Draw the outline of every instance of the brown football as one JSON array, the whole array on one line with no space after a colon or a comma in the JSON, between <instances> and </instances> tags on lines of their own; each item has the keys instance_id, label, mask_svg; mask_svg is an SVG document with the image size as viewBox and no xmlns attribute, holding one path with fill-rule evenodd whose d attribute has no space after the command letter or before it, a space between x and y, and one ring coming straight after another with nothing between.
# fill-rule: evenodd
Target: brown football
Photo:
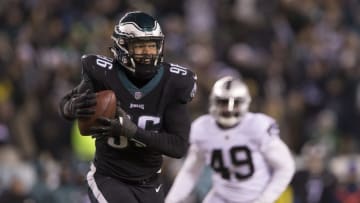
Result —
<instances>
[{"instance_id":1,"label":"brown football","mask_svg":"<svg viewBox=\"0 0 360 203\"><path fill-rule=\"evenodd\" d=\"M96 119L100 117L102 117L115 118L116 110L116 97L113 91L111 90L104 90L96 93L96 99L97 103L95 107L95 114L93 115L89 118L83 119L78 119L78 126L81 134L84 135L89 135L89 131L90 127L95 126L96 126Z\"/></svg>"}]
</instances>

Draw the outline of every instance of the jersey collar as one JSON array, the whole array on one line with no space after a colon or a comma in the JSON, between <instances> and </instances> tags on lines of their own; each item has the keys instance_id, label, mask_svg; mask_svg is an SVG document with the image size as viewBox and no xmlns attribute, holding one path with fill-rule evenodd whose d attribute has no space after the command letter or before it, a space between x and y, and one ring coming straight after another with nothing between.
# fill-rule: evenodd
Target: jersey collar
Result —
<instances>
[{"instance_id":1,"label":"jersey collar","mask_svg":"<svg viewBox=\"0 0 360 203\"><path fill-rule=\"evenodd\" d=\"M142 98L147 95L150 91L154 89L159 82L162 77L164 73L164 69L162 65L161 65L154 77L145 85L141 88L136 87L127 77L123 70L120 68L118 72L118 76L121 82L124 86L129 92L130 94L134 96L134 98L138 100Z\"/></svg>"}]
</instances>

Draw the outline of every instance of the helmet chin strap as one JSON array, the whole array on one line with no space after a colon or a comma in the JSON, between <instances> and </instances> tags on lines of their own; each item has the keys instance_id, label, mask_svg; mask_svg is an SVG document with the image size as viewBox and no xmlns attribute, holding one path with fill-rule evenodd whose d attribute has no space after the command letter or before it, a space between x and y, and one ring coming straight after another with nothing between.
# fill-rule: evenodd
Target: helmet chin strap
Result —
<instances>
[{"instance_id":1,"label":"helmet chin strap","mask_svg":"<svg viewBox=\"0 0 360 203\"><path fill-rule=\"evenodd\" d=\"M118 54L117 48L118 49L123 49L120 47L116 47L112 46L114 47L110 47L110 51L111 51L118 62L123 66L127 73L129 73L128 75L133 77L133 79L138 79L142 81L141 83L149 81L157 72L158 68L154 64L158 64L158 62L159 56L155 58L152 64L145 64L137 63L132 56L127 57L128 61L124 61L124 56Z\"/></svg>"}]
</instances>

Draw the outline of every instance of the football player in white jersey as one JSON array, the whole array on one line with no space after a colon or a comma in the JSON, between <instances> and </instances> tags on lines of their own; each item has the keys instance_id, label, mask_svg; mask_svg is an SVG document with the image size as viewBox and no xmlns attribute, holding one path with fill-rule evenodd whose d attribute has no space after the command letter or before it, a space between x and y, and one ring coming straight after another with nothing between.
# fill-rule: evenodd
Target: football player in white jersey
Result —
<instances>
[{"instance_id":1,"label":"football player in white jersey","mask_svg":"<svg viewBox=\"0 0 360 203\"><path fill-rule=\"evenodd\" d=\"M223 77L214 84L210 98L210 113L202 116L194 121L191 128L190 139L191 144L185 161L172 186L166 198L165 203L183 203L192 191L205 165L209 165L213 171L212 180L213 184L211 190L204 199L205 203L274 203L288 185L292 178L295 171L294 159L287 145L280 139L278 125L274 119L264 114L248 112L251 99L247 86L241 80L230 77Z\"/></svg>"}]
</instances>

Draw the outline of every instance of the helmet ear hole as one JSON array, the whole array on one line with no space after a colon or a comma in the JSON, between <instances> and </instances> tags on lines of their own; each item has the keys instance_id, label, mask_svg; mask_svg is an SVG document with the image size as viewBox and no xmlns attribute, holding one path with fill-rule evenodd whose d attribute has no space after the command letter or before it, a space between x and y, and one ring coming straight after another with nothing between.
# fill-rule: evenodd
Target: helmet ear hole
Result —
<instances>
[{"instance_id":1,"label":"helmet ear hole","mask_svg":"<svg viewBox=\"0 0 360 203\"><path fill-rule=\"evenodd\" d=\"M241 121L243 117L248 111L251 99L247 86L239 79L235 79L231 77L225 77L218 80L214 85L210 97L210 107L209 112L215 119L219 124L225 127L231 127L237 124Z\"/></svg>"},{"instance_id":2,"label":"helmet ear hole","mask_svg":"<svg viewBox=\"0 0 360 203\"><path fill-rule=\"evenodd\" d=\"M129 63L128 58L128 57L123 56L121 59L122 63L124 64L128 64Z\"/></svg>"},{"instance_id":3,"label":"helmet ear hole","mask_svg":"<svg viewBox=\"0 0 360 203\"><path fill-rule=\"evenodd\" d=\"M125 44L125 40L123 38L119 38L117 41L119 45L124 46Z\"/></svg>"}]
</instances>

